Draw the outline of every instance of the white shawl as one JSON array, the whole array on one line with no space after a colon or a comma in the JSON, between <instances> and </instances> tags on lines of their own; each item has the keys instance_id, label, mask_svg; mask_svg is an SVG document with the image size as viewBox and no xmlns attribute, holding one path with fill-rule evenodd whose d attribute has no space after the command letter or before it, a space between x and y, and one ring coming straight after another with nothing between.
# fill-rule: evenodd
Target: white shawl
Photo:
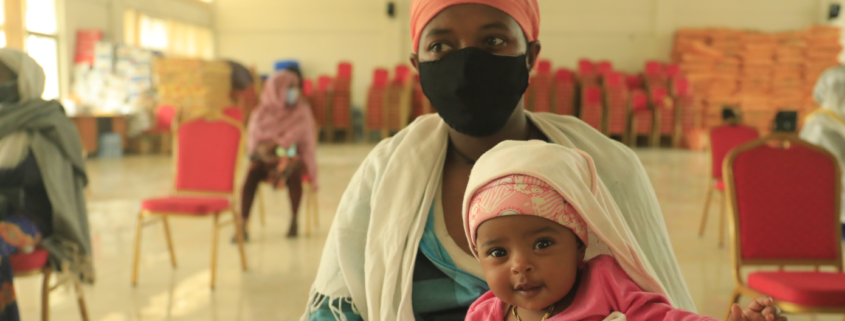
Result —
<instances>
[{"instance_id":1,"label":"white shawl","mask_svg":"<svg viewBox=\"0 0 845 321\"><path fill-rule=\"evenodd\" d=\"M468 224L466 220L472 198L477 191L496 179L510 175L526 175L540 179L553 187L579 213L586 223L589 231L587 251L585 261L604 254L613 256L627 274L645 291L666 296L666 292L649 261L645 260L643 252L604 183L598 177L593 159L584 152L569 148L540 141L521 142L515 141L507 141L498 145L483 155L473 167L464 200L463 207L464 227Z\"/></svg>"},{"instance_id":2,"label":"white shawl","mask_svg":"<svg viewBox=\"0 0 845 321\"><path fill-rule=\"evenodd\" d=\"M447 150L448 127L437 114L418 118L415 122L392 138L382 141L365 160L354 176L342 198L325 246L317 278L313 285L308 308L302 320L327 301L339 320L345 319L339 313L342 303L351 303L365 320L414 320L411 301L413 268L425 223L437 189L440 185ZM527 113L529 118L553 143L584 151L594 158L598 174L607 187L646 258L676 307L694 312L695 308L678 267L657 199L650 182L637 156L627 147L610 139L575 117Z\"/></svg>"},{"instance_id":3,"label":"white shawl","mask_svg":"<svg viewBox=\"0 0 845 321\"><path fill-rule=\"evenodd\" d=\"M815 87L814 94L815 100L822 105L821 109L808 116L800 134L802 139L826 149L832 153L838 160L843 172L842 179L845 183L845 67L840 66L829 69L822 74ZM841 222L845 225L845 189L843 189Z\"/></svg>"},{"instance_id":4,"label":"white shawl","mask_svg":"<svg viewBox=\"0 0 845 321\"><path fill-rule=\"evenodd\" d=\"M46 77L43 69L35 60L25 53L12 48L0 48L0 62L17 74L18 90L21 98L20 103L24 103L28 101L41 99L45 87ZM17 166L27 155L29 147L29 136L24 132L11 134L0 140L0 168L9 168ZM4 108L1 103L0 108Z\"/></svg>"}]
</instances>

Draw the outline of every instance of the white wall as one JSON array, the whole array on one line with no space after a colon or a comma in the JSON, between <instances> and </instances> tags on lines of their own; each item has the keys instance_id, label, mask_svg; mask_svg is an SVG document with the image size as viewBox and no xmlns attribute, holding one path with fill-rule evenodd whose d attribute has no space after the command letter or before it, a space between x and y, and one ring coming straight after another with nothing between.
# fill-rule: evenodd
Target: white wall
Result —
<instances>
[{"instance_id":1,"label":"white wall","mask_svg":"<svg viewBox=\"0 0 845 321\"><path fill-rule=\"evenodd\" d=\"M386 0L215 0L218 55L256 65L261 73L271 72L274 60L293 58L300 60L308 78L324 73L333 74L338 60L349 60L355 63L354 100L359 107L363 104L365 91L375 67L392 67L399 63L406 63L410 49L409 12L410 0L397 0L397 17L389 20L385 13ZM674 32L681 27L733 27L772 31L802 28L823 21L825 4L832 0L539 0L542 13L541 40L543 47L542 57L553 60L556 66L574 67L579 58L610 59L619 69L632 72L640 70L646 59L668 59Z\"/></svg>"}]
</instances>

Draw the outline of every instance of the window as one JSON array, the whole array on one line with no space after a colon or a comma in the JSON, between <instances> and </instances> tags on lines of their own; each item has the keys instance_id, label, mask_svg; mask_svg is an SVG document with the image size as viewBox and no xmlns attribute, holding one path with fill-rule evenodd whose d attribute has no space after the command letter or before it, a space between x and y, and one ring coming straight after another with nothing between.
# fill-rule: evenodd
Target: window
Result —
<instances>
[{"instance_id":1,"label":"window","mask_svg":"<svg viewBox=\"0 0 845 321\"><path fill-rule=\"evenodd\" d=\"M55 0L25 0L26 6L25 20L27 35L26 33L25 47L28 54L32 57L41 65L45 72L46 78L45 91L42 98L48 100L59 98L60 93L59 86L59 80L58 40L57 37L58 31Z\"/></svg>"},{"instance_id":2,"label":"window","mask_svg":"<svg viewBox=\"0 0 845 321\"><path fill-rule=\"evenodd\" d=\"M130 9L124 12L124 43L148 49L160 51L170 56L209 59L214 59L214 37L210 29L173 20L155 18Z\"/></svg>"},{"instance_id":3,"label":"window","mask_svg":"<svg viewBox=\"0 0 845 321\"><path fill-rule=\"evenodd\" d=\"M6 39L4 26L5 20L5 4L4 0L0 0L0 47L5 47L6 45Z\"/></svg>"}]
</instances>

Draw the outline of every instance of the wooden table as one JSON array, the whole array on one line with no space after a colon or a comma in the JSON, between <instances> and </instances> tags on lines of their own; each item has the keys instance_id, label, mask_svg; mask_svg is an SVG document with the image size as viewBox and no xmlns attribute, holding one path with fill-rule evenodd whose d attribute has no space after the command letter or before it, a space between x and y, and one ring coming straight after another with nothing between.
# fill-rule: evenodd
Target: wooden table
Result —
<instances>
[{"instance_id":1,"label":"wooden table","mask_svg":"<svg viewBox=\"0 0 845 321\"><path fill-rule=\"evenodd\" d=\"M126 147L126 132L127 127L124 115L78 115L69 117L75 124L78 130L83 147L86 153L91 153L97 151L100 135L107 133L115 133L121 135L123 142L123 146ZM111 126L103 126L99 124L107 124Z\"/></svg>"}]
</instances>

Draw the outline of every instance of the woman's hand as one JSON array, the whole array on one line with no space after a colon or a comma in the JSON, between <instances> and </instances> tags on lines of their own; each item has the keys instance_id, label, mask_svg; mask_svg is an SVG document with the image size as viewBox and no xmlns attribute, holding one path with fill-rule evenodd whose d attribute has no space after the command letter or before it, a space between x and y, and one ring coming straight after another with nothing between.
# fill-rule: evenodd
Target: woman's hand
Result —
<instances>
[{"instance_id":1,"label":"woman's hand","mask_svg":"<svg viewBox=\"0 0 845 321\"><path fill-rule=\"evenodd\" d=\"M767 296L763 296L755 299L744 309L742 309L736 304L732 304L731 311L728 321L787 321L786 317L781 315L781 311L774 303L772 298Z\"/></svg>"},{"instance_id":2,"label":"woman's hand","mask_svg":"<svg viewBox=\"0 0 845 321\"><path fill-rule=\"evenodd\" d=\"M276 145L270 142L260 142L256 148L255 153L260 161L266 164L271 165L279 162L279 158L276 154Z\"/></svg>"}]
</instances>

